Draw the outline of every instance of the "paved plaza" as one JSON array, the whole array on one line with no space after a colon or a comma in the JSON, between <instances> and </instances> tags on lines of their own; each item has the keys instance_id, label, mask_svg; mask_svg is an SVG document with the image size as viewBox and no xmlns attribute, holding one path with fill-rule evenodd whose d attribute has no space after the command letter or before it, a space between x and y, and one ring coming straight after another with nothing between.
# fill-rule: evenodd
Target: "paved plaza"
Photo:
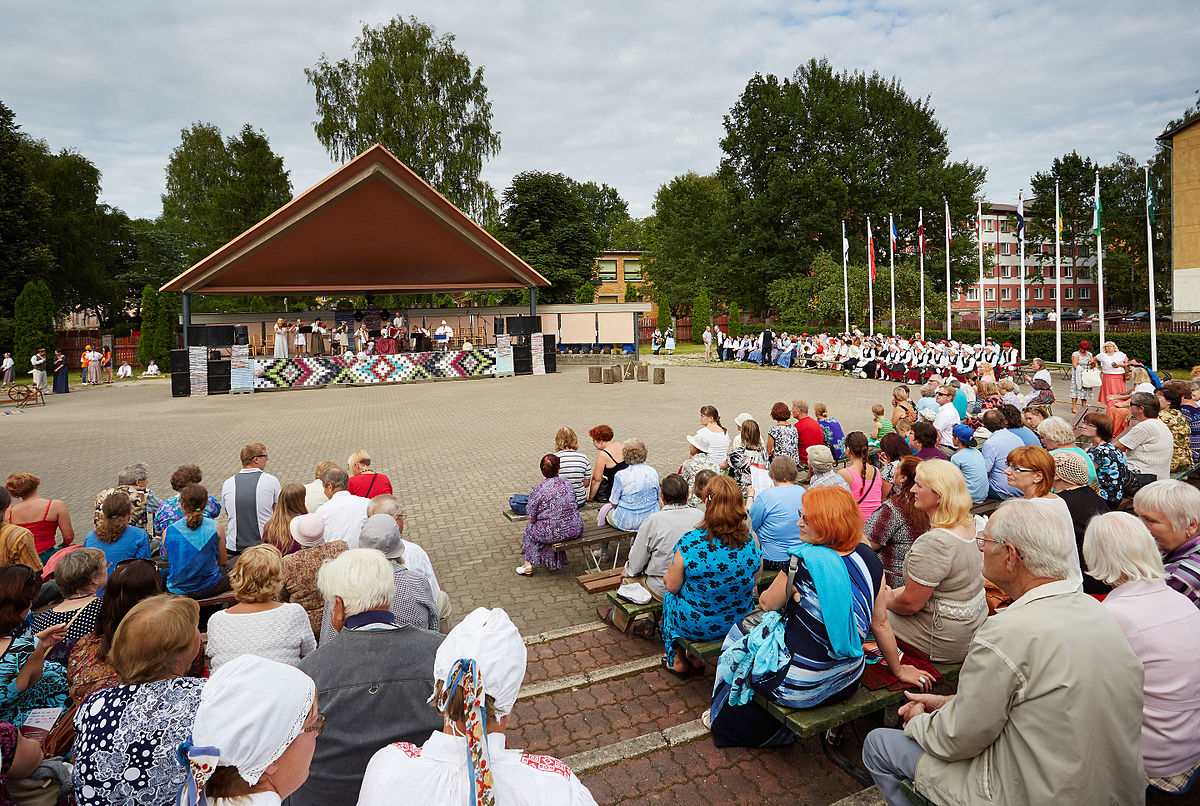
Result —
<instances>
[{"instance_id":1,"label":"paved plaza","mask_svg":"<svg viewBox=\"0 0 1200 806\"><path fill-rule=\"evenodd\" d=\"M409 514L404 535L426 548L459 616L478 606L503 606L524 632L538 632L593 620L597 598L584 594L573 578L586 569L575 551L568 568L552 574L540 568L531 579L516 576L523 526L500 516L511 493L528 491L541 477L537 464L544 453L553 452L555 430L564 425L574 428L587 455L595 454L586 430L602 422L612 426L619 441L638 437L647 443L650 464L662 475L676 471L689 452L685 436L699 428L698 409L715 404L728 428L738 412L747 411L768 428L771 404L797 398L826 403L847 431L870 428L870 404L890 402L891 383L792 370L765 370L744 365L701 364L696 358L667 358L667 383L588 384L586 366L565 366L555 375L365 387L342 387L195 398L172 398L168 380L138 381L109 386L76 388L67 396L48 396L48 405L0 418L4 474L25 470L42 478L42 495L66 500L80 541L91 526L93 496L116 483L118 471L137 460L151 465L151 487L163 498L173 494L168 477L179 464L194 463L203 468L205 485L217 496L224 480L239 468L238 452L245 443L259 441L268 446L268 470L284 483L311 481L316 463L328 459L344 467L351 452L362 447L373 456L373 466L390 477ZM1055 378L1059 400L1067 395Z\"/></svg>"}]
</instances>

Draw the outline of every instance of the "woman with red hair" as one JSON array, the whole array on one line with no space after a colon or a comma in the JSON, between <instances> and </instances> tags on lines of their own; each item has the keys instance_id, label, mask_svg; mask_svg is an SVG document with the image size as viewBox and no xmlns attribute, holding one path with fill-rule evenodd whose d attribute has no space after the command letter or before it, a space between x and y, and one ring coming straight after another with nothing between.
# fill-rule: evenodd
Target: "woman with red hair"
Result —
<instances>
[{"instance_id":1,"label":"woman with red hair","mask_svg":"<svg viewBox=\"0 0 1200 806\"><path fill-rule=\"evenodd\" d=\"M798 524L803 542L790 550L796 559L796 572L789 590L787 572L781 572L758 599L766 615L759 627L745 635L737 622L727 634L718 668L712 707L703 719L711 726L715 745L762 747L791 743L795 735L753 701L755 691L784 708L807 708L847 699L856 691L866 666L862 642L872 632L890 672L906 685L927 692L933 683L917 667L901 665L896 642L887 616L883 567L873 549L863 539L863 522L853 495L841 487L824 486L808 490ZM756 634L777 619L782 622L786 658L781 668L764 673L757 671L763 648Z\"/></svg>"}]
</instances>

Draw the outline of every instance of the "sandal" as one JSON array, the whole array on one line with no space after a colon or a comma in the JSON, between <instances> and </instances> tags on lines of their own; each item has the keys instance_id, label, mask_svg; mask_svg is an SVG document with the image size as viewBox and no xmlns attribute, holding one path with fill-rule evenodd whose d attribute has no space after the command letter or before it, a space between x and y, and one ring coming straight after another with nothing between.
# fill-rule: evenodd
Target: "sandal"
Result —
<instances>
[{"instance_id":1,"label":"sandal","mask_svg":"<svg viewBox=\"0 0 1200 806\"><path fill-rule=\"evenodd\" d=\"M532 563L527 563L523 565L516 567L515 571L518 575L527 576L532 576Z\"/></svg>"},{"instance_id":2,"label":"sandal","mask_svg":"<svg viewBox=\"0 0 1200 806\"><path fill-rule=\"evenodd\" d=\"M675 669L668 663L667 658L663 657L660 662L660 666L666 671L677 678L683 680L689 678L693 672L690 667L685 671L679 671Z\"/></svg>"},{"instance_id":3,"label":"sandal","mask_svg":"<svg viewBox=\"0 0 1200 806\"><path fill-rule=\"evenodd\" d=\"M711 732L711 709L706 709L703 713L701 717L701 721L704 727Z\"/></svg>"},{"instance_id":4,"label":"sandal","mask_svg":"<svg viewBox=\"0 0 1200 806\"><path fill-rule=\"evenodd\" d=\"M613 607L596 606L595 611L599 620L607 624L612 625L613 623L612 619Z\"/></svg>"},{"instance_id":5,"label":"sandal","mask_svg":"<svg viewBox=\"0 0 1200 806\"><path fill-rule=\"evenodd\" d=\"M689 652L684 651L684 662L694 671L701 671L705 669L706 665L705 661Z\"/></svg>"}]
</instances>

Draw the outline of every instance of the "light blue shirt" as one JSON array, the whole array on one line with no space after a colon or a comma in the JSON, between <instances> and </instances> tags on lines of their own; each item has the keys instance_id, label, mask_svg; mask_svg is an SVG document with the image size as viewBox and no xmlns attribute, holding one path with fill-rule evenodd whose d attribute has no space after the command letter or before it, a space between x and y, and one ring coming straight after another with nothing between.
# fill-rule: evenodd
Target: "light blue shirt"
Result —
<instances>
[{"instance_id":1,"label":"light blue shirt","mask_svg":"<svg viewBox=\"0 0 1200 806\"><path fill-rule=\"evenodd\" d=\"M985 461L979 449L966 447L958 451L951 457L951 461L963 474L974 504L982 503L989 496L989 478Z\"/></svg>"},{"instance_id":2,"label":"light blue shirt","mask_svg":"<svg viewBox=\"0 0 1200 806\"><path fill-rule=\"evenodd\" d=\"M1018 498L1023 496L1022 492L1008 484L1006 472L1007 466L1007 457L1010 452L1026 445L1012 429L1001 429L992 433L991 437L982 446L981 453L993 496L1000 499Z\"/></svg>"},{"instance_id":3,"label":"light blue shirt","mask_svg":"<svg viewBox=\"0 0 1200 806\"><path fill-rule=\"evenodd\" d=\"M644 463L637 463L620 470L615 476L609 502L616 504L616 508L612 513L612 521L615 526L623 531L636 532L647 516L659 510L659 480L656 470Z\"/></svg>"},{"instance_id":4,"label":"light blue shirt","mask_svg":"<svg viewBox=\"0 0 1200 806\"><path fill-rule=\"evenodd\" d=\"M805 490L797 485L767 488L757 495L749 511L752 526L759 539L764 559L776 562L789 559L788 549L802 541L797 523L799 514L803 509L802 500Z\"/></svg>"},{"instance_id":5,"label":"light blue shirt","mask_svg":"<svg viewBox=\"0 0 1200 806\"><path fill-rule=\"evenodd\" d=\"M930 410L936 415L941 405L936 402L936 398L922 397L916 403L916 409L918 413L924 410Z\"/></svg>"},{"instance_id":6,"label":"light blue shirt","mask_svg":"<svg viewBox=\"0 0 1200 806\"><path fill-rule=\"evenodd\" d=\"M1021 427L1006 429L1014 434L1021 440L1023 445L1037 447L1042 447L1042 443L1036 433L1023 424Z\"/></svg>"}]
</instances>

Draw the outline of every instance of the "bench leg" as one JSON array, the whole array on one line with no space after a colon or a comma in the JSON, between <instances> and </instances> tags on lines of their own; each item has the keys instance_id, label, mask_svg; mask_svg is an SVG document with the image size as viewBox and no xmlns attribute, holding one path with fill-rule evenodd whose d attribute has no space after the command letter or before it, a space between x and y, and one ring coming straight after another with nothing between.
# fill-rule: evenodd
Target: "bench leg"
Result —
<instances>
[{"instance_id":1,"label":"bench leg","mask_svg":"<svg viewBox=\"0 0 1200 806\"><path fill-rule=\"evenodd\" d=\"M829 760L865 787L872 787L875 783L869 773L847 757L838 748L843 728L839 727L825 732L821 737L822 749Z\"/></svg>"}]
</instances>

